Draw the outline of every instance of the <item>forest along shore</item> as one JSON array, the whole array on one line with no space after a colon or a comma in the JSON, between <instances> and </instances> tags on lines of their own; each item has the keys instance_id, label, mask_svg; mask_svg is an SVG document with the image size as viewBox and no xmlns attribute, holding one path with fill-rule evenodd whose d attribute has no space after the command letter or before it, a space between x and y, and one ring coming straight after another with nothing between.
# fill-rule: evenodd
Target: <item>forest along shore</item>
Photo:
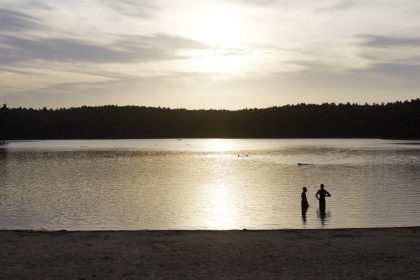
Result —
<instances>
[{"instance_id":1,"label":"forest along shore","mask_svg":"<svg viewBox=\"0 0 420 280\"><path fill-rule=\"evenodd\" d=\"M10 108L4 109L5 128L4 132L6 139L22 140L35 139L121 139L162 138L370 138L393 139L420 139L420 120L419 116L420 108L420 99L414 99L410 101L368 105L325 103L321 105L309 104L288 105L261 109L244 109L235 111L221 110L194 110L129 106L106 106L53 109ZM2 122L0 113L0 132Z\"/></svg>"},{"instance_id":2,"label":"forest along shore","mask_svg":"<svg viewBox=\"0 0 420 280\"><path fill-rule=\"evenodd\" d=\"M260 231L88 231L73 232L0 231L0 279L201 279L420 279L420 227L406 228L358 229L298 230Z\"/></svg>"}]
</instances>

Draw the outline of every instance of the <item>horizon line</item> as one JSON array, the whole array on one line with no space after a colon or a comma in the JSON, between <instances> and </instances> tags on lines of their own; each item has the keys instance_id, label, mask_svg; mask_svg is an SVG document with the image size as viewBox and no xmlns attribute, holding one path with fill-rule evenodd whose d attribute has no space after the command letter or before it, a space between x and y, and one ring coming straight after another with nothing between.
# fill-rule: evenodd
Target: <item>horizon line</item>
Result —
<instances>
[{"instance_id":1,"label":"horizon line","mask_svg":"<svg viewBox=\"0 0 420 280\"><path fill-rule=\"evenodd\" d=\"M363 103L346 101L348 102L333 102L311 103L300 102L298 103L291 103L280 105L275 105L267 107L246 107L238 109L212 108L195 108L169 107L156 105L152 106L142 105L133 105L135 104L127 105L108 104L102 105L84 105L65 107L28 107L18 106L8 107L6 103L0 102L1 107L2 106L6 105L7 109L11 109L44 110L66 110L84 108L116 107L120 108L129 107L133 107L155 109L179 110L194 111L228 111L235 112L233 111L256 110L262 110L266 109L277 108L306 105L309 106L336 105L368 106L381 106L399 103L407 103L418 101L420 101L420 98L414 98L410 99L382 102L365 102Z\"/></svg>"}]
</instances>

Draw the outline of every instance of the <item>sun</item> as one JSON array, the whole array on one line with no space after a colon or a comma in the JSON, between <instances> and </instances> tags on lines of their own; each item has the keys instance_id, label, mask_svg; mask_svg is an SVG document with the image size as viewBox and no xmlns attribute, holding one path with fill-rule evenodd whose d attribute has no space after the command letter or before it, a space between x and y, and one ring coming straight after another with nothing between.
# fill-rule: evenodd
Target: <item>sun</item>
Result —
<instances>
[{"instance_id":1,"label":"sun","mask_svg":"<svg viewBox=\"0 0 420 280\"><path fill-rule=\"evenodd\" d=\"M207 45L207 49L196 50L190 53L190 65L194 71L202 72L221 73L234 73L239 71L244 64L247 58L244 51L245 39L245 28L239 17L235 16L235 13L230 6L212 6L204 8L204 10L193 17L191 24L190 31L195 39Z\"/></svg>"},{"instance_id":2,"label":"sun","mask_svg":"<svg viewBox=\"0 0 420 280\"><path fill-rule=\"evenodd\" d=\"M194 37L204 43L216 48L234 48L238 47L243 43L244 37L244 30L243 25L239 17L235 16L235 12L232 7L225 5L217 6L203 7L204 10L196 15L192 23L191 28Z\"/></svg>"}]
</instances>

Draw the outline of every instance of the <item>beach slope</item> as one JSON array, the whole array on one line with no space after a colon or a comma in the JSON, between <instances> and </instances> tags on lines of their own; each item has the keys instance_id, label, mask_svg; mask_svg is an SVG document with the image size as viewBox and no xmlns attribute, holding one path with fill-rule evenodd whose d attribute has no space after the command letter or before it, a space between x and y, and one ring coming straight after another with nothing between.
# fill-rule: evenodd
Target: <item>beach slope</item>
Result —
<instances>
[{"instance_id":1,"label":"beach slope","mask_svg":"<svg viewBox=\"0 0 420 280\"><path fill-rule=\"evenodd\" d=\"M65 232L0 231L0 279L420 279L420 227L408 228L311 230L248 231L115 231Z\"/></svg>"}]
</instances>

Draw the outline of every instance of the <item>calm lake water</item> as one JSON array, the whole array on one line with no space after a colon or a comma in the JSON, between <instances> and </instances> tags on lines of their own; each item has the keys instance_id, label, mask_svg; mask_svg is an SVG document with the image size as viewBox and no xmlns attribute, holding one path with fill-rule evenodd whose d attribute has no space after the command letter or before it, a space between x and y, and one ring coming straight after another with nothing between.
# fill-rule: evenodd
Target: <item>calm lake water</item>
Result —
<instances>
[{"instance_id":1,"label":"calm lake water","mask_svg":"<svg viewBox=\"0 0 420 280\"><path fill-rule=\"evenodd\" d=\"M88 140L12 142L0 147L0 229L65 229L69 230L136 229L261 229L420 226L420 141L370 140L318 140L193 139L171 139L167 140ZM333 196L327 200L326 216L320 215L315 195L320 183L324 183L327 189ZM305 217L301 215L300 195L303 186L307 186L310 206Z\"/></svg>"}]
</instances>

